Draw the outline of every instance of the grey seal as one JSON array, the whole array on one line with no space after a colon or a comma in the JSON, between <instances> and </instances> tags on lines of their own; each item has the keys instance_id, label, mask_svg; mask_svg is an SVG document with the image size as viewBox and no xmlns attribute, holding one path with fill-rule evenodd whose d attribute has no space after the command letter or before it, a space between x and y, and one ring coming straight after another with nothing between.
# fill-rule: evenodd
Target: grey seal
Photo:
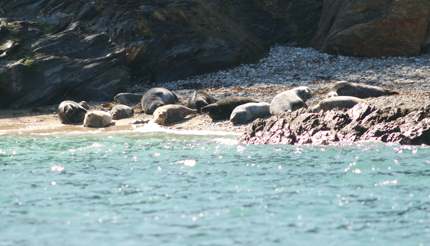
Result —
<instances>
[{"instance_id":1,"label":"grey seal","mask_svg":"<svg viewBox=\"0 0 430 246\"><path fill-rule=\"evenodd\" d=\"M336 83L335 83L332 89L332 91L336 93L339 96L351 96L359 98L363 98L376 97L392 95L398 94L398 92L387 89L385 89L381 87L368 85L364 84L354 83L344 81L340 81Z\"/></svg>"},{"instance_id":2,"label":"grey seal","mask_svg":"<svg viewBox=\"0 0 430 246\"><path fill-rule=\"evenodd\" d=\"M169 125L177 123L183 121L188 117L186 116L194 115L198 112L195 110L182 105L166 105L164 106L159 107L154 111L153 116L153 122L157 123L157 124L166 126Z\"/></svg>"},{"instance_id":3,"label":"grey seal","mask_svg":"<svg viewBox=\"0 0 430 246\"><path fill-rule=\"evenodd\" d=\"M336 96L338 97L333 97L327 98L319 102L319 104L312 109L312 111L317 112L321 110L326 111L334 109L349 109L353 107L357 104L363 102L363 100L359 98L355 97L347 96Z\"/></svg>"},{"instance_id":4,"label":"grey seal","mask_svg":"<svg viewBox=\"0 0 430 246\"><path fill-rule=\"evenodd\" d=\"M143 111L147 114L153 114L154 111L159 107L165 105L171 104L175 104L178 102L178 98L176 94L167 89L163 88L153 88L149 90L143 95L143 96L141 100L141 106Z\"/></svg>"},{"instance_id":5,"label":"grey seal","mask_svg":"<svg viewBox=\"0 0 430 246\"><path fill-rule=\"evenodd\" d=\"M208 113L212 120L215 121L227 120L229 119L232 112L237 106L248 103L253 102L258 102L255 100L250 98L244 97L232 96L234 97L228 97L220 100L215 103L211 104L208 105L202 108L202 112L204 113Z\"/></svg>"},{"instance_id":6,"label":"grey seal","mask_svg":"<svg viewBox=\"0 0 430 246\"><path fill-rule=\"evenodd\" d=\"M258 118L265 118L269 116L270 116L270 104L265 102L261 102L259 103L247 103L236 107L233 111L230 117L230 121L235 125L246 124L251 122Z\"/></svg>"},{"instance_id":7,"label":"grey seal","mask_svg":"<svg viewBox=\"0 0 430 246\"><path fill-rule=\"evenodd\" d=\"M108 112L97 110L91 110L93 111L88 111L85 116L84 122L84 126L86 127L99 128L110 126L112 123L112 117L110 113Z\"/></svg>"},{"instance_id":8,"label":"grey seal","mask_svg":"<svg viewBox=\"0 0 430 246\"><path fill-rule=\"evenodd\" d=\"M217 99L211 96L207 93L203 91L194 91L193 95L192 96L188 101L187 103L187 107L198 110L200 112L202 108L210 104L216 103L217 101Z\"/></svg>"},{"instance_id":9,"label":"grey seal","mask_svg":"<svg viewBox=\"0 0 430 246\"><path fill-rule=\"evenodd\" d=\"M114 102L125 105L130 106L134 106L138 104L141 100L143 96L143 94L133 93L120 93L114 96Z\"/></svg>"},{"instance_id":10,"label":"grey seal","mask_svg":"<svg viewBox=\"0 0 430 246\"><path fill-rule=\"evenodd\" d=\"M85 114L87 113L87 109L82 106L82 105L77 103L73 101L63 101L58 107L58 115L60 120L62 124L81 124L84 120Z\"/></svg>"},{"instance_id":11,"label":"grey seal","mask_svg":"<svg viewBox=\"0 0 430 246\"><path fill-rule=\"evenodd\" d=\"M270 111L272 115L280 114L286 112L290 111L294 111L307 106L305 102L312 97L312 93L309 87L304 86L300 86L287 91L281 93L275 96L272 101L270 107Z\"/></svg>"}]
</instances>

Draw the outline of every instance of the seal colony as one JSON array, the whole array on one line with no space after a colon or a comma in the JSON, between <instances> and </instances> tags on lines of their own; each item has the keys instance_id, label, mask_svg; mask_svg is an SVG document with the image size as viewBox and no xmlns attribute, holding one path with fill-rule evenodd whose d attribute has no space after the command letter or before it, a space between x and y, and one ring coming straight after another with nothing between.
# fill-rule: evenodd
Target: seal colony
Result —
<instances>
[{"instance_id":1,"label":"seal colony","mask_svg":"<svg viewBox=\"0 0 430 246\"><path fill-rule=\"evenodd\" d=\"M248 125L244 134L241 138L241 143L250 144L329 144L339 142L352 142L366 140L389 142L394 142L402 144L430 144L430 106L414 110L405 110L398 107L387 107L375 106L372 101L381 98L398 96L398 92L381 87L343 81L339 81L318 89L301 86L280 91L276 91L271 100L260 100L252 96L226 96L222 98L218 96L212 95L210 91L195 91L188 97L179 95L165 88L153 88L142 94L141 103L131 107L113 102L110 110L103 110L83 107L85 102L78 103L70 101L63 101L58 108L59 120L64 124L82 124L86 127L100 128L114 125L117 119L123 119L134 115L151 117L150 119L137 122L135 124L144 124L150 121L159 125L172 127L183 124L205 114L215 123L230 122L232 126ZM127 97L127 93L122 93L113 99L114 102ZM139 94L132 94L132 99L136 102Z\"/></svg>"}]
</instances>

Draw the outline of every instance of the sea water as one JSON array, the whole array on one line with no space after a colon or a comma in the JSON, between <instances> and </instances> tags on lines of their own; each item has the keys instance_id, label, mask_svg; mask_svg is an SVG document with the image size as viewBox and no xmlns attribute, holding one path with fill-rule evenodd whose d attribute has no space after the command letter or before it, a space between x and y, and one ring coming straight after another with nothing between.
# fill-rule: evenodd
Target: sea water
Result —
<instances>
[{"instance_id":1,"label":"sea water","mask_svg":"<svg viewBox=\"0 0 430 246\"><path fill-rule=\"evenodd\" d=\"M100 134L83 136L2 136L0 142L0 246L31 245L189 245L428 245L430 241L430 149L426 147L403 147L396 145L366 144L347 146L239 146L232 137L208 136L181 136L169 134Z\"/></svg>"}]
</instances>

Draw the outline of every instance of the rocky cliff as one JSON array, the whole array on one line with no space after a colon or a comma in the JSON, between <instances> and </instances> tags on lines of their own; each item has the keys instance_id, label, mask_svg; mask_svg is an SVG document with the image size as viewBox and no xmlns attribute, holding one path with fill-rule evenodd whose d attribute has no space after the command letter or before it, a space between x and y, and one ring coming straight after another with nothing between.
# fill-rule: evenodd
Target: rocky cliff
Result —
<instances>
[{"instance_id":1,"label":"rocky cliff","mask_svg":"<svg viewBox=\"0 0 430 246\"><path fill-rule=\"evenodd\" d=\"M85 100L109 100L116 93L135 84L161 82L222 69L244 63L254 62L262 57L274 43L289 43L301 46L313 46L327 52L360 56L415 55L421 53L430 43L428 36L430 8L427 0L406 0L402 1L380 0L240 0L103 0L88 1L77 0L0 0L0 107L22 107L54 104L64 99Z\"/></svg>"}]
</instances>

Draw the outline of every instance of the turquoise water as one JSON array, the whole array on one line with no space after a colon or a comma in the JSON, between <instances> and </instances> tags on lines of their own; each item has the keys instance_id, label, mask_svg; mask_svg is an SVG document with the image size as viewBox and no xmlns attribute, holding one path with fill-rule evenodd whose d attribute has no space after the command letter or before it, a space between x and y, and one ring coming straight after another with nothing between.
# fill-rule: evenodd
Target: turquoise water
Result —
<instances>
[{"instance_id":1,"label":"turquoise water","mask_svg":"<svg viewBox=\"0 0 430 246\"><path fill-rule=\"evenodd\" d=\"M423 147L405 147L371 144L340 147L248 146L237 145L229 138L140 134L116 135L28 137L2 136L0 143L0 245L260 245L428 245L430 241L430 149Z\"/></svg>"}]
</instances>

